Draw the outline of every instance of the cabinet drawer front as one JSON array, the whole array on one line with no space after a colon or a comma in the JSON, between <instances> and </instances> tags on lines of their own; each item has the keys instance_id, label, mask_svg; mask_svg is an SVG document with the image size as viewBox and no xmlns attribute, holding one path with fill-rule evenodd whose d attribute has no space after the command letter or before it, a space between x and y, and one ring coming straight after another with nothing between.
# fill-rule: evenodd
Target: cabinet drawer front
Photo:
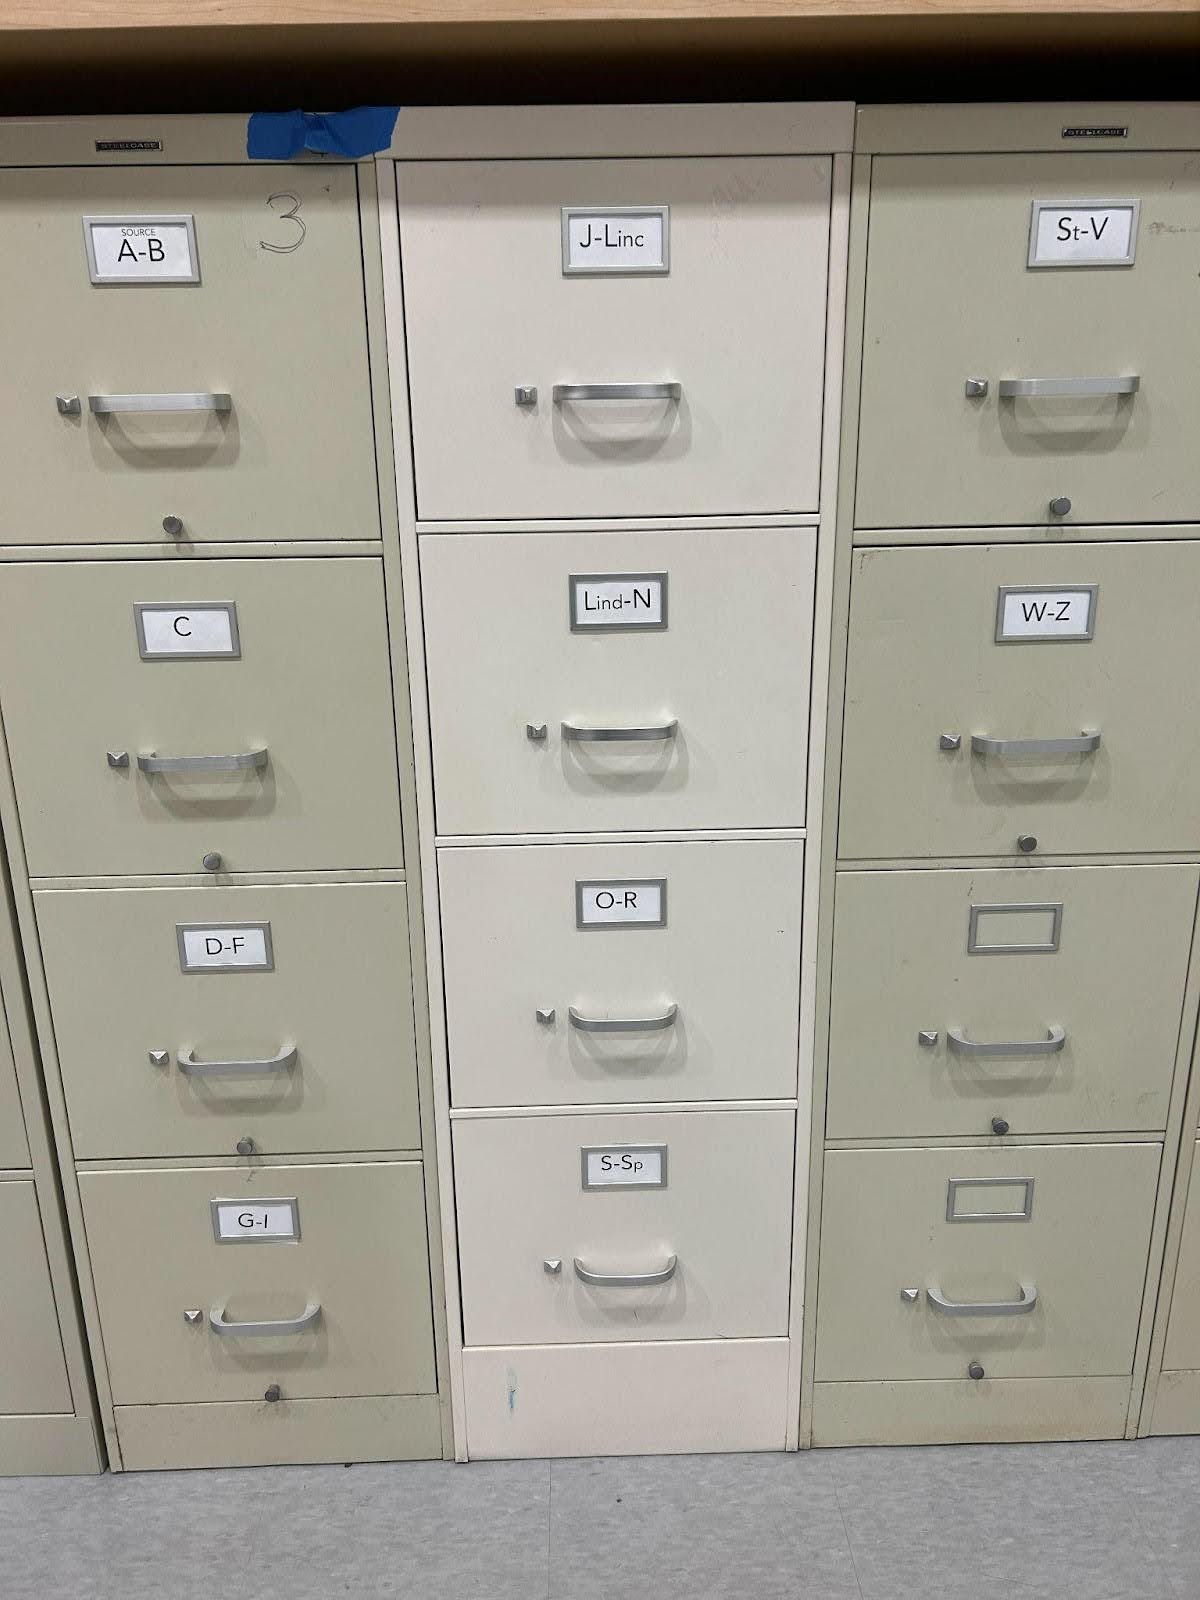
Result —
<instances>
[{"instance_id":1,"label":"cabinet drawer front","mask_svg":"<svg viewBox=\"0 0 1200 1600\"><path fill-rule=\"evenodd\" d=\"M804 846L797 841L442 849L439 861L452 1091L457 1105L544 1105L561 1103L787 1098L796 1094L801 894ZM737 944L736 969L730 967L729 942Z\"/></svg>"},{"instance_id":2,"label":"cabinet drawer front","mask_svg":"<svg viewBox=\"0 0 1200 1600\"><path fill-rule=\"evenodd\" d=\"M1194 1152L1163 1361L1165 1370L1200 1369L1200 1142Z\"/></svg>"},{"instance_id":3,"label":"cabinet drawer front","mask_svg":"<svg viewBox=\"0 0 1200 1600\"><path fill-rule=\"evenodd\" d=\"M998 1117L1016 1134L1163 1131L1178 1041L1198 883L1197 868L1185 866L840 873L837 878L827 1135L832 1138L911 1138L958 1134L987 1136Z\"/></svg>"},{"instance_id":4,"label":"cabinet drawer front","mask_svg":"<svg viewBox=\"0 0 1200 1600\"><path fill-rule=\"evenodd\" d=\"M373 559L317 560L271 558L172 564L136 561L6 566L0 573L0 688L30 870L33 876L199 872L203 855L216 851L228 871L398 866L402 859L396 755L381 563ZM157 606L180 607L180 627L201 628L210 656L141 653L145 636L154 652L174 652L172 611L155 611ZM205 770L195 760L225 756L243 763L231 770ZM183 770L154 770L158 759L188 761Z\"/></svg>"},{"instance_id":5,"label":"cabinet drawer front","mask_svg":"<svg viewBox=\"0 0 1200 1600\"><path fill-rule=\"evenodd\" d=\"M1115 1376L1130 1373L1142 1299L1161 1145L1147 1144L1026 1147L1002 1151L961 1148L829 1152L825 1163L816 1362L818 1380L961 1379L976 1362L990 1378Z\"/></svg>"},{"instance_id":6,"label":"cabinet drawer front","mask_svg":"<svg viewBox=\"0 0 1200 1600\"><path fill-rule=\"evenodd\" d=\"M1060 521L1048 507L1059 496L1072 501L1067 520L1092 523L1188 521L1200 517L1200 460L1193 446L1200 410L1194 377L1200 357L1200 328L1176 308L1191 301L1197 272L1195 237L1200 225L1200 156L1193 152L1117 153L880 157L873 163L856 522L863 527L1047 524ZM1091 265L1028 265L1034 204L1044 204L1042 256L1062 258L1061 226L1100 231ZM1130 212L1107 203L1136 200L1140 207L1132 265L1113 264L1117 252L1102 242L1128 231ZM1062 380L1103 377L1100 394L1072 395ZM1038 379L1044 392L1003 394L1002 383ZM967 379L986 379L987 393L968 395Z\"/></svg>"},{"instance_id":7,"label":"cabinet drawer front","mask_svg":"<svg viewBox=\"0 0 1200 1600\"><path fill-rule=\"evenodd\" d=\"M428 1392L435 1388L432 1318L421 1165L417 1163L84 1172L80 1186L108 1369L116 1404L260 1400L273 1382L291 1399ZM299 1238L240 1238L217 1242L212 1201L224 1198L260 1217L267 1203L294 1200ZM225 1325L268 1323L303 1324L294 1331L247 1333Z\"/></svg>"},{"instance_id":8,"label":"cabinet drawer front","mask_svg":"<svg viewBox=\"0 0 1200 1600\"><path fill-rule=\"evenodd\" d=\"M0 511L0 541L13 544L164 541L164 518L178 518L185 537L197 540L379 538L379 527L356 172L348 166L105 168L7 171L0 180L0 295L24 312L13 320L6 343L6 384L0 404L6 447L22 470L11 475ZM173 219L176 238L190 218L198 282L128 279L130 251L150 252L139 237L128 243L124 262L114 264L101 240L99 268L116 268L122 282L91 282L84 218L104 218L136 228L151 219ZM115 409L141 396L159 408L209 396L204 409Z\"/></svg>"},{"instance_id":9,"label":"cabinet drawer front","mask_svg":"<svg viewBox=\"0 0 1200 1600\"><path fill-rule=\"evenodd\" d=\"M596 1114L457 1121L453 1135L466 1344L474 1345L780 1336L787 1331L794 1123L791 1110Z\"/></svg>"},{"instance_id":10,"label":"cabinet drawer front","mask_svg":"<svg viewBox=\"0 0 1200 1600\"><path fill-rule=\"evenodd\" d=\"M32 1180L0 1181L0 1280L3 1284L0 1307L0 1415L71 1413L73 1406L44 1242L37 1195Z\"/></svg>"},{"instance_id":11,"label":"cabinet drawer front","mask_svg":"<svg viewBox=\"0 0 1200 1600\"><path fill-rule=\"evenodd\" d=\"M694 531L599 534L440 535L422 538L421 549L438 828L442 834L462 834L803 825L815 547L813 530L761 529L735 533ZM664 583L667 626L572 627L572 576L640 575L639 596L650 595L656 619ZM641 737L596 739L595 733L632 731Z\"/></svg>"},{"instance_id":12,"label":"cabinet drawer front","mask_svg":"<svg viewBox=\"0 0 1200 1600\"><path fill-rule=\"evenodd\" d=\"M401 163L397 166L403 267L410 309L407 332L419 515L425 519L808 512L818 509L831 163L827 157ZM653 263L664 234L667 271L591 271L564 271L564 209L577 211L581 257L609 256L604 238L643 236L631 265ZM561 391L612 385L650 388L644 399ZM623 219L610 208L649 208Z\"/></svg>"},{"instance_id":13,"label":"cabinet drawer front","mask_svg":"<svg viewBox=\"0 0 1200 1600\"><path fill-rule=\"evenodd\" d=\"M31 1164L9 1032L4 1007L4 997L0 993L0 1169L26 1168Z\"/></svg>"},{"instance_id":14,"label":"cabinet drawer front","mask_svg":"<svg viewBox=\"0 0 1200 1600\"><path fill-rule=\"evenodd\" d=\"M1200 785L1200 726L1186 715L1173 688L1194 678L1192 598L1200 584L1200 542L1031 547L862 550L854 559L839 844L842 858L1019 855L1024 836L1043 854L1191 850L1200 847L1200 816L1191 798Z\"/></svg>"},{"instance_id":15,"label":"cabinet drawer front","mask_svg":"<svg viewBox=\"0 0 1200 1600\"><path fill-rule=\"evenodd\" d=\"M420 1146L405 887L395 884L42 891L35 899L75 1154L81 1158L230 1155L245 1137L263 1154L413 1149Z\"/></svg>"}]
</instances>

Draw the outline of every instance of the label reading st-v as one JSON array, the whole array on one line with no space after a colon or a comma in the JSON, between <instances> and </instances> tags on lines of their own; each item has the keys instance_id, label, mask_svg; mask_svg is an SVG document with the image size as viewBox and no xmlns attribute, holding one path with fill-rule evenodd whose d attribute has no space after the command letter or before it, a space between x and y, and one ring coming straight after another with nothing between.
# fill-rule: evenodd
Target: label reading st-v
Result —
<instances>
[{"instance_id":1,"label":"label reading st-v","mask_svg":"<svg viewBox=\"0 0 1200 1600\"><path fill-rule=\"evenodd\" d=\"M562 212L562 270L565 275L609 273L620 274L666 274L669 270L669 208L665 206L618 208L564 208Z\"/></svg>"},{"instance_id":2,"label":"label reading st-v","mask_svg":"<svg viewBox=\"0 0 1200 1600\"><path fill-rule=\"evenodd\" d=\"M1032 587L1027 589L1003 587L999 590L997 610L996 642L1044 640L1085 641L1093 638L1098 587L1091 585L1067 588Z\"/></svg>"},{"instance_id":3,"label":"label reading st-v","mask_svg":"<svg viewBox=\"0 0 1200 1600\"><path fill-rule=\"evenodd\" d=\"M576 881L576 925L580 928L619 926L666 926L667 882L661 879Z\"/></svg>"},{"instance_id":4,"label":"label reading st-v","mask_svg":"<svg viewBox=\"0 0 1200 1600\"><path fill-rule=\"evenodd\" d=\"M83 217L83 228L91 283L107 285L150 283L199 284L200 276L193 215L126 217Z\"/></svg>"},{"instance_id":5,"label":"label reading st-v","mask_svg":"<svg viewBox=\"0 0 1200 1600\"><path fill-rule=\"evenodd\" d=\"M256 1200L250 1203L244 1200L212 1200L211 1207L214 1236L220 1242L242 1242L292 1240L299 1239L298 1202L292 1198Z\"/></svg>"},{"instance_id":6,"label":"label reading st-v","mask_svg":"<svg viewBox=\"0 0 1200 1600\"><path fill-rule=\"evenodd\" d=\"M1034 201L1032 208L1028 261L1029 267L1132 266L1135 258L1140 202L1136 199L1096 201Z\"/></svg>"},{"instance_id":7,"label":"label reading st-v","mask_svg":"<svg viewBox=\"0 0 1200 1600\"><path fill-rule=\"evenodd\" d=\"M235 603L231 602L209 603L194 606L181 603L135 603L135 624L140 655L144 660L234 658L241 656Z\"/></svg>"},{"instance_id":8,"label":"label reading st-v","mask_svg":"<svg viewBox=\"0 0 1200 1600\"><path fill-rule=\"evenodd\" d=\"M592 629L624 630L637 628L659 630L667 628L667 573L641 573L637 574L597 574L571 575L569 591L570 626L573 631Z\"/></svg>"},{"instance_id":9,"label":"label reading st-v","mask_svg":"<svg viewBox=\"0 0 1200 1600\"><path fill-rule=\"evenodd\" d=\"M583 1189L650 1187L662 1188L667 1186L667 1145L622 1145L584 1148L581 1152L582 1184Z\"/></svg>"},{"instance_id":10,"label":"label reading st-v","mask_svg":"<svg viewBox=\"0 0 1200 1600\"><path fill-rule=\"evenodd\" d=\"M181 969L185 972L243 970L254 971L273 971L273 955L270 922L217 925L177 925L177 940Z\"/></svg>"}]
</instances>

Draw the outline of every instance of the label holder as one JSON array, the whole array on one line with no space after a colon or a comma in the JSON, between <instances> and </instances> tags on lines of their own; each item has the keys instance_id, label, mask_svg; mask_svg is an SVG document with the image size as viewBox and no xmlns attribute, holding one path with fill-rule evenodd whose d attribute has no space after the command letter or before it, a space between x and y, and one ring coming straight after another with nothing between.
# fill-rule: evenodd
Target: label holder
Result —
<instances>
[{"instance_id":1,"label":"label holder","mask_svg":"<svg viewBox=\"0 0 1200 1600\"><path fill-rule=\"evenodd\" d=\"M968 955L1050 954L1060 950L1063 902L1049 903L1022 903L974 904L970 906L967 946ZM1007 913L1028 915L1047 914L1053 919L1049 938L1046 942L1032 943L981 943L979 924L982 916L994 914L1002 915Z\"/></svg>"},{"instance_id":2,"label":"label holder","mask_svg":"<svg viewBox=\"0 0 1200 1600\"><path fill-rule=\"evenodd\" d=\"M1135 261L1140 219L1140 198L1091 198L1036 200L1032 201L1027 266L1031 269L1121 268L1133 266ZM1128 253L1124 256L1092 260L1062 260L1038 259L1037 253L1040 216L1046 211L1060 211L1083 210L1098 211L1107 209L1130 210L1131 216Z\"/></svg>"},{"instance_id":3,"label":"label holder","mask_svg":"<svg viewBox=\"0 0 1200 1600\"><path fill-rule=\"evenodd\" d=\"M670 270L670 228L669 205L592 206L577 205L561 208L561 238L562 270L563 276L625 276L668 275ZM570 223L572 218L581 216L592 217L633 217L656 216L661 218L662 232L662 247L661 262L643 265L627 264L573 264L570 259Z\"/></svg>"},{"instance_id":4,"label":"label holder","mask_svg":"<svg viewBox=\"0 0 1200 1600\"><path fill-rule=\"evenodd\" d=\"M668 572L570 574L568 578L569 616L570 630L574 633L613 632L620 631L641 632L664 631L668 628ZM657 583L660 587L660 621L627 621L618 619L595 622L584 622L579 619L578 596L582 585L602 583Z\"/></svg>"},{"instance_id":5,"label":"label holder","mask_svg":"<svg viewBox=\"0 0 1200 1600\"><path fill-rule=\"evenodd\" d=\"M657 1144L624 1143L619 1141L599 1146L581 1147L581 1186L584 1191L595 1193L610 1190L622 1191L632 1189L664 1189L668 1187L668 1147L665 1143ZM626 1181L604 1182L589 1181L588 1170L588 1156L620 1151L631 1154L640 1153L657 1155L660 1163L658 1179L651 1181L631 1179Z\"/></svg>"},{"instance_id":6,"label":"label holder","mask_svg":"<svg viewBox=\"0 0 1200 1600\"><path fill-rule=\"evenodd\" d=\"M1033 1177L1003 1177L949 1178L947 1188L946 1221L950 1223L1030 1222L1032 1216L1035 1182ZM1006 1212L992 1212L986 1211L956 1212L958 1190L976 1188L1018 1188L1024 1192L1020 1209Z\"/></svg>"},{"instance_id":7,"label":"label holder","mask_svg":"<svg viewBox=\"0 0 1200 1600\"><path fill-rule=\"evenodd\" d=\"M218 1197L210 1200L210 1214L215 1242L220 1245L269 1244L286 1244L299 1242L301 1236L298 1197L268 1197L248 1199L243 1197ZM221 1233L219 1207L234 1206L247 1211L264 1206L283 1206L289 1209L291 1216L291 1234L256 1234L251 1232L235 1235Z\"/></svg>"},{"instance_id":8,"label":"label holder","mask_svg":"<svg viewBox=\"0 0 1200 1600\"><path fill-rule=\"evenodd\" d=\"M608 931L616 929L658 929L667 927L667 902L668 880L663 878L596 880L575 880L575 895L576 928L581 931ZM615 919L611 921L584 920L584 891L603 889L656 888L659 892L659 915L657 919Z\"/></svg>"},{"instance_id":9,"label":"label holder","mask_svg":"<svg viewBox=\"0 0 1200 1600\"><path fill-rule=\"evenodd\" d=\"M209 601L191 602L147 602L134 604L135 627L140 657L144 661L217 660L241 659L241 647L235 602ZM145 631L144 614L154 612L182 612L187 610L204 611L224 611L228 614L231 643L230 650L204 651L148 651Z\"/></svg>"},{"instance_id":10,"label":"label holder","mask_svg":"<svg viewBox=\"0 0 1200 1600\"><path fill-rule=\"evenodd\" d=\"M177 947L181 971L188 975L215 973L220 974L269 972L275 970L271 929L271 924L269 920L244 922L214 922L176 925ZM237 963L205 965L190 964L187 958L185 936L188 932L205 932L211 930L240 930L255 930L262 933L265 947L265 960L260 963Z\"/></svg>"},{"instance_id":11,"label":"label holder","mask_svg":"<svg viewBox=\"0 0 1200 1600\"><path fill-rule=\"evenodd\" d=\"M1092 642L1095 634L1099 589L1099 584L1031 584L1003 585L998 588L994 639L996 643L1010 645L1080 643ZM1032 634L1026 635L1005 633L1005 603L1008 596L1015 594L1074 594L1088 594L1088 621L1086 631L1060 634Z\"/></svg>"},{"instance_id":12,"label":"label holder","mask_svg":"<svg viewBox=\"0 0 1200 1600\"><path fill-rule=\"evenodd\" d=\"M91 215L82 217L82 223L90 280L94 286L143 286L150 283L168 286L195 286L201 283L194 214L133 215ZM187 276L141 277L101 274L98 269L92 232L94 225L107 226L183 226L186 230L191 273Z\"/></svg>"}]
</instances>

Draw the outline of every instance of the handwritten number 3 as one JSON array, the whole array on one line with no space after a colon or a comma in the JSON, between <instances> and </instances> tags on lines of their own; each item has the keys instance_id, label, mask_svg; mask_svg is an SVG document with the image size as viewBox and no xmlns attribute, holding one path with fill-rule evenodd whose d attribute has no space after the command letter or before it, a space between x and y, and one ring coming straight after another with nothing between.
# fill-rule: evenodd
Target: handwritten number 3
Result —
<instances>
[{"instance_id":1,"label":"handwritten number 3","mask_svg":"<svg viewBox=\"0 0 1200 1600\"><path fill-rule=\"evenodd\" d=\"M292 202L290 209L276 213L281 221L292 222L299 231L297 236L292 242L283 244L273 243L260 239L260 247L269 252L283 254L295 252L304 241L306 234L306 224L298 214L302 202L299 196L289 191L281 191L270 195L267 201L268 207L274 207L276 202Z\"/></svg>"}]
</instances>

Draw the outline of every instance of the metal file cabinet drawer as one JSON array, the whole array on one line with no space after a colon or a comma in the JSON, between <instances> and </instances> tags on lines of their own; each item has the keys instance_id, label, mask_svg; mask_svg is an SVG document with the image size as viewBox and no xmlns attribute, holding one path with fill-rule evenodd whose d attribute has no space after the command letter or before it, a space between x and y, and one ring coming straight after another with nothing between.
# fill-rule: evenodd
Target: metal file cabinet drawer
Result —
<instances>
[{"instance_id":1,"label":"metal file cabinet drawer","mask_svg":"<svg viewBox=\"0 0 1200 1600\"><path fill-rule=\"evenodd\" d=\"M786 1110L605 1113L457 1120L453 1136L465 1340L468 1345L540 1344L781 1336L787 1332L792 1196L794 1113Z\"/></svg>"},{"instance_id":2,"label":"metal file cabinet drawer","mask_svg":"<svg viewBox=\"0 0 1200 1600\"><path fill-rule=\"evenodd\" d=\"M0 1415L70 1413L73 1405L46 1254L37 1195L32 1180L13 1179L0 1181L0 1333Z\"/></svg>"},{"instance_id":3,"label":"metal file cabinet drawer","mask_svg":"<svg viewBox=\"0 0 1200 1600\"><path fill-rule=\"evenodd\" d=\"M164 541L177 519L176 537L201 540L379 538L356 171L351 166L321 165L7 170L0 180L0 297L21 310L8 329L0 412L7 452L20 469L10 474L0 510L0 541L13 544ZM156 248L137 228L156 230Z\"/></svg>"},{"instance_id":4,"label":"metal file cabinet drawer","mask_svg":"<svg viewBox=\"0 0 1200 1600\"><path fill-rule=\"evenodd\" d=\"M565 1103L786 1098L796 1094L802 842L776 841L442 849L439 865L452 1096L458 1105L542 1105Z\"/></svg>"},{"instance_id":5,"label":"metal file cabinet drawer","mask_svg":"<svg viewBox=\"0 0 1200 1600\"><path fill-rule=\"evenodd\" d=\"M831 171L829 158L745 156L737 158L403 163L397 165L418 510L424 519L810 512L818 508Z\"/></svg>"},{"instance_id":6,"label":"metal file cabinet drawer","mask_svg":"<svg viewBox=\"0 0 1200 1600\"><path fill-rule=\"evenodd\" d=\"M1200 873L1194 865L946 871L841 872L837 877L829 1076L826 1133L831 1138L911 1138L998 1132L1027 1133L1162 1132L1166 1124Z\"/></svg>"},{"instance_id":7,"label":"metal file cabinet drawer","mask_svg":"<svg viewBox=\"0 0 1200 1600\"><path fill-rule=\"evenodd\" d=\"M1162 1364L1164 1370L1200 1370L1200 1143L1194 1149L1179 1255Z\"/></svg>"},{"instance_id":8,"label":"metal file cabinet drawer","mask_svg":"<svg viewBox=\"0 0 1200 1600\"><path fill-rule=\"evenodd\" d=\"M872 171L856 521L861 528L1027 525L1075 520L1086 523L1195 521L1200 515L1200 460L1194 447L1198 416L1195 373L1200 360L1200 325L1178 309L1193 302L1200 257L1200 152L1107 153L876 157ZM1050 509L1062 497L1071 508Z\"/></svg>"},{"instance_id":9,"label":"metal file cabinet drawer","mask_svg":"<svg viewBox=\"0 0 1200 1600\"><path fill-rule=\"evenodd\" d=\"M287 1399L429 1392L436 1387L422 1173L420 1163L364 1163L333 1166L222 1167L83 1172L79 1182L112 1394L116 1405L257 1400L275 1383ZM236 1236L218 1240L221 1226Z\"/></svg>"},{"instance_id":10,"label":"metal file cabinet drawer","mask_svg":"<svg viewBox=\"0 0 1200 1600\"><path fill-rule=\"evenodd\" d=\"M266 1154L418 1149L420 1143L405 886L388 884L43 890L36 895L37 916L74 1149L79 1158L231 1155L240 1143Z\"/></svg>"},{"instance_id":11,"label":"metal file cabinet drawer","mask_svg":"<svg viewBox=\"0 0 1200 1600\"><path fill-rule=\"evenodd\" d=\"M15 564L0 569L0 692L30 871L34 876L201 871L202 857L214 851L228 871L399 866L402 860L398 781L381 562L374 559L264 559L170 563L136 561Z\"/></svg>"},{"instance_id":12,"label":"metal file cabinet drawer","mask_svg":"<svg viewBox=\"0 0 1200 1600\"><path fill-rule=\"evenodd\" d=\"M30 1156L12 1049L4 1007L3 996L0 994L0 1169L24 1169L30 1166Z\"/></svg>"},{"instance_id":13,"label":"metal file cabinet drawer","mask_svg":"<svg viewBox=\"0 0 1200 1600\"><path fill-rule=\"evenodd\" d=\"M1186 714L1184 695L1195 679L1193 598L1200 587L1200 542L1080 545L1064 548L995 547L858 551L853 564L839 846L843 859L911 857L1194 850L1200 846L1200 723Z\"/></svg>"},{"instance_id":14,"label":"metal file cabinet drawer","mask_svg":"<svg viewBox=\"0 0 1200 1600\"><path fill-rule=\"evenodd\" d=\"M815 545L812 529L426 536L420 544L438 832L460 834L803 825L804 817Z\"/></svg>"},{"instance_id":15,"label":"metal file cabinet drawer","mask_svg":"<svg viewBox=\"0 0 1200 1600\"><path fill-rule=\"evenodd\" d=\"M967 1148L832 1151L825 1159L815 1373L818 1381L947 1379L1118 1375L1132 1370L1162 1145L1029 1146L1002 1151Z\"/></svg>"}]
</instances>

